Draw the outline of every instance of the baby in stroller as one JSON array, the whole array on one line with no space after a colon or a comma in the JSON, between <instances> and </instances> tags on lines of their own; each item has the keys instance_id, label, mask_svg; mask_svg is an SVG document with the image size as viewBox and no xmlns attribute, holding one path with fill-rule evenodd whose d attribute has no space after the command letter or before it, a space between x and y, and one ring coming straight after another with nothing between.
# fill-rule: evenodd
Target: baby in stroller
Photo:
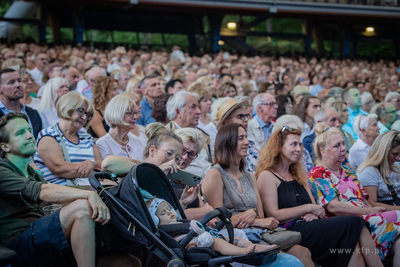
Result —
<instances>
[{"instance_id":1,"label":"baby in stroller","mask_svg":"<svg viewBox=\"0 0 400 267\"><path fill-rule=\"evenodd\" d=\"M201 241L195 238L187 245L186 250L192 247L203 246L210 246L214 251L218 252L223 255L235 256L257 252L265 251L273 248L277 245L256 245L241 238L236 236L234 238L234 244L230 243L222 237L221 238L213 237L207 233L208 234L201 237L203 237ZM152 198L146 201L146 205L148 208L151 216L156 226L178 223L177 219L177 215L172 206L168 202L163 199L157 198ZM200 226L194 220L191 223L192 228L198 226L196 233L200 234L202 232L201 225ZM211 240L207 237L210 236Z\"/></svg>"}]
</instances>

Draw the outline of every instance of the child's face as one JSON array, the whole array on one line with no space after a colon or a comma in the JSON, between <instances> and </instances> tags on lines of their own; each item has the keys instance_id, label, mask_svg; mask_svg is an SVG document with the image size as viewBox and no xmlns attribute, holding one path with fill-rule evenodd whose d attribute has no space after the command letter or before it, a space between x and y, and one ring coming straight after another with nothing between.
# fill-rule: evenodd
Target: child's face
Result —
<instances>
[{"instance_id":1,"label":"child's face","mask_svg":"<svg viewBox=\"0 0 400 267\"><path fill-rule=\"evenodd\" d=\"M157 209L156 214L158 217L160 221L159 225L163 225L168 224L172 222L176 222L177 221L177 217L176 214L164 200L159 206Z\"/></svg>"}]
</instances>

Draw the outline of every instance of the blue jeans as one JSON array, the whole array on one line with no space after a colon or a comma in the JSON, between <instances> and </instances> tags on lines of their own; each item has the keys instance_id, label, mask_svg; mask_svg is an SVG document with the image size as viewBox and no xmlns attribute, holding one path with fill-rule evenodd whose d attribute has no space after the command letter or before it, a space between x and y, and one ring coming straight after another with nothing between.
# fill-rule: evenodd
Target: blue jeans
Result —
<instances>
[{"instance_id":1,"label":"blue jeans","mask_svg":"<svg viewBox=\"0 0 400 267\"><path fill-rule=\"evenodd\" d=\"M65 236L61 227L60 218L60 209L57 212L39 219L31 223L29 229L16 236L10 243L9 247L17 252L17 260L13 262L12 267L27 266L76 266L76 264L71 247Z\"/></svg>"}]
</instances>

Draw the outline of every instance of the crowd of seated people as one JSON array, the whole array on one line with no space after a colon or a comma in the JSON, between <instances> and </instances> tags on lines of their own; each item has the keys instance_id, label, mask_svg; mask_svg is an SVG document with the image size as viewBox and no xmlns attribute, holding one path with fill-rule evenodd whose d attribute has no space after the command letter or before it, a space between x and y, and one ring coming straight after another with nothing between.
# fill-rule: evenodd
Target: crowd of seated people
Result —
<instances>
[{"instance_id":1,"label":"crowd of seated people","mask_svg":"<svg viewBox=\"0 0 400 267\"><path fill-rule=\"evenodd\" d=\"M19 43L8 47L0 46L0 172L4 172L0 181L0 243L18 252L18 259L14 266L25 266L28 261L34 266L45 266L62 257L81 266L115 266L141 266L138 259L128 254L95 255L94 223L107 223L110 219L109 210L93 191L73 188L79 186L90 187L88 177L94 171L110 171L122 179L134 165L144 162L155 164L167 175L180 169L200 176L203 180L196 188L170 181L188 219L198 220L215 208L225 206L231 212L235 233L245 240L253 233L252 228L267 229L283 228L302 233L302 241L283 252L298 258L303 266L382 266L383 263L400 267L400 214L396 202L400 196L400 84L400 62L326 59L298 57L241 56L222 53L191 56L174 45L172 52L137 50L121 47L111 50L91 49L87 47L57 46L53 47ZM54 215L43 216L37 206L42 202L61 203L65 206ZM32 244L32 235L43 235L45 244ZM336 255L333 248L351 252ZM54 258L42 257L54 251Z\"/></svg>"}]
</instances>

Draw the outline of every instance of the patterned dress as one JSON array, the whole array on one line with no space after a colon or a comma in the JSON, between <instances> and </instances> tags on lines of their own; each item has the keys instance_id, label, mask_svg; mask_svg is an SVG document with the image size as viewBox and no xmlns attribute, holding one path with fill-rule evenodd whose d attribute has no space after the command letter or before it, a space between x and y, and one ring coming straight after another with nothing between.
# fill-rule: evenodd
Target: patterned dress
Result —
<instances>
[{"instance_id":1,"label":"patterned dress","mask_svg":"<svg viewBox=\"0 0 400 267\"><path fill-rule=\"evenodd\" d=\"M351 169L346 166L341 166L341 177L339 178L328 170L323 167L316 167L311 170L308 175L308 182L311 190L316 202L320 205L325 206L336 197L342 202L351 205L362 208L367 208L363 200L368 198L368 196L359 182L356 175ZM379 255L382 261L386 257L395 240L399 234L400 230L400 211L390 211L371 215L362 215L362 217L370 223L370 229L372 237L379 252Z\"/></svg>"}]
</instances>

